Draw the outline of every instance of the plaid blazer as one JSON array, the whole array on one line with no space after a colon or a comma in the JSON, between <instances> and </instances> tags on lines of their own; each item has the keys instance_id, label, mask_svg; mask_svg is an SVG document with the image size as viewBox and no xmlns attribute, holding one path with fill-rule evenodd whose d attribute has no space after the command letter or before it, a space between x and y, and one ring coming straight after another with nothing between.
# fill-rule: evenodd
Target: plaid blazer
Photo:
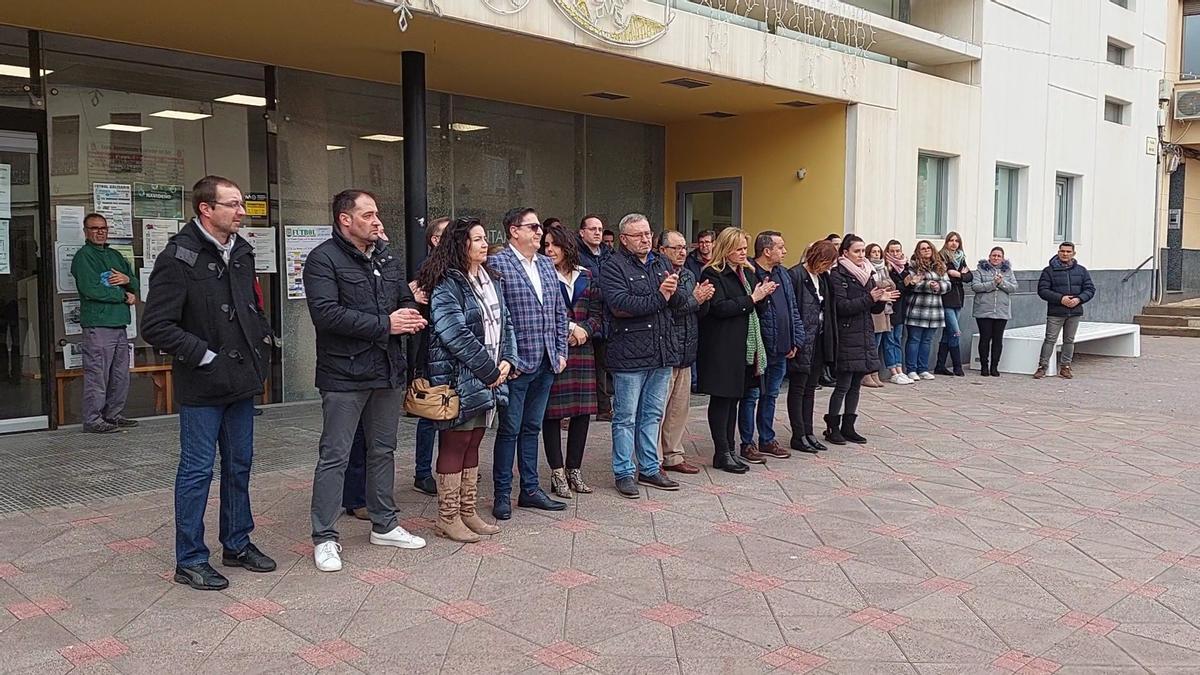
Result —
<instances>
[{"instance_id":1,"label":"plaid blazer","mask_svg":"<svg viewBox=\"0 0 1200 675\"><path fill-rule=\"evenodd\" d=\"M939 328L945 325L942 297L950 289L950 281L948 276L929 271L924 273L924 279L912 286L905 286L912 290L908 298L906 310L907 314L905 320L906 325L924 328ZM939 287L937 291L932 290L931 283L935 281L939 283Z\"/></svg>"},{"instance_id":2,"label":"plaid blazer","mask_svg":"<svg viewBox=\"0 0 1200 675\"><path fill-rule=\"evenodd\" d=\"M501 275L504 299L510 313L518 347L515 368L520 373L533 372L540 365L543 355L548 356L552 371L558 372L560 358L567 357L567 310L560 291L558 278L551 262L544 255L536 254L535 261L542 288L542 301L538 300L536 292L514 250L509 246L487 259L489 267Z\"/></svg>"}]
</instances>

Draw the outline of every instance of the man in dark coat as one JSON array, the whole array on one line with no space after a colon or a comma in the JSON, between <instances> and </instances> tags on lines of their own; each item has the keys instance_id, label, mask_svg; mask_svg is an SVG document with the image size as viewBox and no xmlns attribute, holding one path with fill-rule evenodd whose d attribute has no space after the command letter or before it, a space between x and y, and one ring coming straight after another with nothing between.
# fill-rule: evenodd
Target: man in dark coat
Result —
<instances>
[{"instance_id":1,"label":"man in dark coat","mask_svg":"<svg viewBox=\"0 0 1200 675\"><path fill-rule=\"evenodd\" d=\"M1083 316L1083 305L1094 297L1095 287L1087 269L1075 260L1075 248L1072 242L1064 241L1059 246L1057 256L1050 259L1049 264L1041 273L1038 284L1038 294L1047 304L1046 332L1034 379L1044 378L1047 373L1050 358L1061 331L1063 340L1060 356L1059 376L1070 380L1073 376L1071 365L1073 356L1075 335Z\"/></svg>"},{"instance_id":2,"label":"man in dark coat","mask_svg":"<svg viewBox=\"0 0 1200 675\"><path fill-rule=\"evenodd\" d=\"M204 520L218 442L221 456L220 536L223 565L258 572L274 571L276 564L249 540L254 527L248 489L253 450L253 398L261 393L269 369L271 332L255 298L253 247L237 234L246 209L239 186L224 177L206 176L194 185L192 199L195 218L174 235L157 258L151 276L142 327L143 338L155 348L172 355L175 396L180 405L180 459L175 482L175 581L201 591L226 589L229 581L212 567L204 540Z\"/></svg>"},{"instance_id":3,"label":"man in dark coat","mask_svg":"<svg viewBox=\"0 0 1200 675\"><path fill-rule=\"evenodd\" d=\"M578 233L580 241L579 251L581 265L589 269L593 279L598 281L601 269L614 252L610 245L603 243L604 223L598 215L588 214L581 219ZM602 329L599 334L593 336L592 341L596 374L597 420L612 420L612 386L611 377L605 365L607 346L604 332Z\"/></svg>"},{"instance_id":4,"label":"man in dark coat","mask_svg":"<svg viewBox=\"0 0 1200 675\"><path fill-rule=\"evenodd\" d=\"M392 255L380 236L382 229L375 196L361 190L346 190L334 196L332 206L334 224L331 238L314 248L306 258L303 275L307 303L316 333L316 386L322 398L323 426L314 476L311 512L314 561L318 570L330 572L341 570L336 522L341 512L344 481L355 433L361 419L366 443L367 509L372 521L371 544L413 549L424 547L425 541L399 527L394 500L394 453L407 373L402 336L417 333L427 325L404 278L401 260Z\"/></svg>"}]
</instances>

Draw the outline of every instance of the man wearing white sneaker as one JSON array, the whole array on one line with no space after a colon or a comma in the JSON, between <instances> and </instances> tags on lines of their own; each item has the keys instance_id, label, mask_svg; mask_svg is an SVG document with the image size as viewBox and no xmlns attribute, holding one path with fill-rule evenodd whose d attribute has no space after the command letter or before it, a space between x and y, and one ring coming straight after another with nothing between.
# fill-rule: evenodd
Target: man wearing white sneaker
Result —
<instances>
[{"instance_id":1,"label":"man wearing white sneaker","mask_svg":"<svg viewBox=\"0 0 1200 675\"><path fill-rule=\"evenodd\" d=\"M322 397L323 426L313 484L311 515L315 567L331 573L342 568L336 523L342 511L344 477L355 432L361 420L366 438L366 502L372 525L370 543L412 549L424 548L426 542L399 527L394 500L395 450L405 388L406 365L401 336L418 332L427 325L403 276L400 260L391 254L384 238L375 197L362 190L345 190L334 197L332 207L334 222L332 237L308 254L303 274L306 297L317 336L316 385Z\"/></svg>"}]
</instances>

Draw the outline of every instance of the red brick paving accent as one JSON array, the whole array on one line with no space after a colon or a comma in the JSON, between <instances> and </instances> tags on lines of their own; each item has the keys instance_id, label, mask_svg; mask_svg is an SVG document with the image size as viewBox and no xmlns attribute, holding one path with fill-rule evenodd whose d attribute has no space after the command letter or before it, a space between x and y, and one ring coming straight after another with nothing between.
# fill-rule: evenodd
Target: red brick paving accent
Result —
<instances>
[{"instance_id":1,"label":"red brick paving accent","mask_svg":"<svg viewBox=\"0 0 1200 675\"><path fill-rule=\"evenodd\" d=\"M804 516L817 511L816 507L810 505L799 503L793 503L780 507L780 510L788 514L798 516Z\"/></svg>"},{"instance_id":2,"label":"red brick paving accent","mask_svg":"<svg viewBox=\"0 0 1200 675\"><path fill-rule=\"evenodd\" d=\"M657 542L641 546L635 553L648 557L663 560L679 555L681 551L671 546Z\"/></svg>"},{"instance_id":3,"label":"red brick paving accent","mask_svg":"<svg viewBox=\"0 0 1200 675\"><path fill-rule=\"evenodd\" d=\"M579 570L569 568L565 568L556 571L547 576L548 581L564 588L573 588L587 584L596 580L595 576L589 574Z\"/></svg>"},{"instance_id":4,"label":"red brick paving accent","mask_svg":"<svg viewBox=\"0 0 1200 675\"><path fill-rule=\"evenodd\" d=\"M954 470L963 465L963 462L956 460L935 460L931 463L942 468Z\"/></svg>"},{"instance_id":5,"label":"red brick paving accent","mask_svg":"<svg viewBox=\"0 0 1200 675\"><path fill-rule=\"evenodd\" d=\"M1022 481L1040 484L1044 484L1053 480L1052 475L1031 473L1022 473L1019 477Z\"/></svg>"},{"instance_id":6,"label":"red brick paving accent","mask_svg":"<svg viewBox=\"0 0 1200 675\"><path fill-rule=\"evenodd\" d=\"M252 521L256 527L267 527L275 525L279 522L276 518L266 515L256 514L252 516Z\"/></svg>"},{"instance_id":7,"label":"red brick paving accent","mask_svg":"<svg viewBox=\"0 0 1200 675\"><path fill-rule=\"evenodd\" d=\"M1181 485L1185 482L1177 477L1161 475L1154 475L1147 478L1156 483L1162 484Z\"/></svg>"},{"instance_id":8,"label":"red brick paving accent","mask_svg":"<svg viewBox=\"0 0 1200 675\"><path fill-rule=\"evenodd\" d=\"M983 554L982 558L996 562L1017 566L1029 561L1032 557L1025 555L1000 549L994 549Z\"/></svg>"},{"instance_id":9,"label":"red brick paving accent","mask_svg":"<svg viewBox=\"0 0 1200 675\"><path fill-rule=\"evenodd\" d=\"M699 491L709 494L716 495L722 495L730 493L734 491L729 487L718 485L707 485L699 488Z\"/></svg>"},{"instance_id":10,"label":"red brick paving accent","mask_svg":"<svg viewBox=\"0 0 1200 675\"><path fill-rule=\"evenodd\" d=\"M435 524L432 519L417 516L404 519L399 521L400 525L410 532L416 530L429 530L433 529Z\"/></svg>"},{"instance_id":11,"label":"red brick paving accent","mask_svg":"<svg viewBox=\"0 0 1200 675\"><path fill-rule=\"evenodd\" d=\"M596 654L568 642L562 641L530 653L529 656L545 666L558 671L567 670L576 666L584 664L596 658Z\"/></svg>"},{"instance_id":12,"label":"red brick paving accent","mask_svg":"<svg viewBox=\"0 0 1200 675\"><path fill-rule=\"evenodd\" d=\"M985 488L977 491L977 494L982 497L999 501L1003 501L1011 496L1011 493L993 489Z\"/></svg>"},{"instance_id":13,"label":"red brick paving accent","mask_svg":"<svg viewBox=\"0 0 1200 675\"><path fill-rule=\"evenodd\" d=\"M338 658L321 647L316 645L312 645L299 650L293 653L317 669L323 669L335 665L340 662Z\"/></svg>"},{"instance_id":14,"label":"red brick paving accent","mask_svg":"<svg viewBox=\"0 0 1200 675\"><path fill-rule=\"evenodd\" d=\"M112 518L108 516L100 516L69 521L68 524L73 527L78 528L107 523L112 522Z\"/></svg>"},{"instance_id":15,"label":"red brick paving accent","mask_svg":"<svg viewBox=\"0 0 1200 675\"><path fill-rule=\"evenodd\" d=\"M1084 630L1090 633L1100 636L1106 635L1117 627L1119 623L1102 616L1088 614L1076 611L1070 611L1058 619L1058 623L1065 626Z\"/></svg>"},{"instance_id":16,"label":"red brick paving accent","mask_svg":"<svg viewBox=\"0 0 1200 675\"><path fill-rule=\"evenodd\" d=\"M589 521L578 518L572 518L565 520L554 522L554 527L573 533L578 533L595 529L599 526Z\"/></svg>"},{"instance_id":17,"label":"red brick paving accent","mask_svg":"<svg viewBox=\"0 0 1200 675\"><path fill-rule=\"evenodd\" d=\"M646 500L638 499L632 506L633 509L644 513L655 513L667 509L669 505L664 502L647 499Z\"/></svg>"},{"instance_id":18,"label":"red brick paving accent","mask_svg":"<svg viewBox=\"0 0 1200 675\"><path fill-rule=\"evenodd\" d=\"M1200 568L1200 556L1188 555L1173 551L1166 551L1159 554L1154 559L1171 565L1194 569Z\"/></svg>"},{"instance_id":19,"label":"red brick paving accent","mask_svg":"<svg viewBox=\"0 0 1200 675\"><path fill-rule=\"evenodd\" d=\"M873 491L871 489L863 487L855 487L847 486L833 491L833 495L855 497L860 498L873 495Z\"/></svg>"},{"instance_id":20,"label":"red brick paving accent","mask_svg":"<svg viewBox=\"0 0 1200 675\"><path fill-rule=\"evenodd\" d=\"M24 572L11 563L7 562L0 562L0 579L8 579L19 575Z\"/></svg>"},{"instance_id":21,"label":"red brick paving accent","mask_svg":"<svg viewBox=\"0 0 1200 675\"><path fill-rule=\"evenodd\" d=\"M909 622L909 618L874 607L869 607L849 616L849 620L886 632L893 630Z\"/></svg>"},{"instance_id":22,"label":"red brick paving accent","mask_svg":"<svg viewBox=\"0 0 1200 675\"><path fill-rule=\"evenodd\" d=\"M1153 498L1154 495L1142 492L1123 491L1117 491L1117 495L1121 497L1121 501L1124 502L1141 503Z\"/></svg>"},{"instance_id":23,"label":"red brick paving accent","mask_svg":"<svg viewBox=\"0 0 1200 675\"><path fill-rule=\"evenodd\" d=\"M913 535L912 531L896 525L882 525L869 530L873 533L900 540Z\"/></svg>"},{"instance_id":24,"label":"red brick paving accent","mask_svg":"<svg viewBox=\"0 0 1200 675\"><path fill-rule=\"evenodd\" d=\"M1080 516L1093 517L1105 519L1119 516L1120 515L1118 511L1107 509L1089 508L1078 508L1073 510L1073 513Z\"/></svg>"},{"instance_id":25,"label":"red brick paving accent","mask_svg":"<svg viewBox=\"0 0 1200 675\"><path fill-rule=\"evenodd\" d=\"M769 470L755 471L750 472L751 476L764 480L773 481L781 481L791 479L793 476L785 471Z\"/></svg>"},{"instance_id":26,"label":"red brick paving accent","mask_svg":"<svg viewBox=\"0 0 1200 675\"><path fill-rule=\"evenodd\" d=\"M298 543L287 549L291 552L304 557L311 557L313 554L314 545L307 543Z\"/></svg>"},{"instance_id":27,"label":"red brick paving accent","mask_svg":"<svg viewBox=\"0 0 1200 675\"><path fill-rule=\"evenodd\" d=\"M665 603L652 608L644 610L639 614L644 618L661 623L669 627L673 628L695 620L703 616L701 613L672 603Z\"/></svg>"},{"instance_id":28,"label":"red brick paving accent","mask_svg":"<svg viewBox=\"0 0 1200 675\"><path fill-rule=\"evenodd\" d=\"M345 640L340 639L321 643L318 646L342 662L350 662L361 658L365 655L363 651L353 645Z\"/></svg>"},{"instance_id":29,"label":"red brick paving accent","mask_svg":"<svg viewBox=\"0 0 1200 675\"><path fill-rule=\"evenodd\" d=\"M435 614L455 624L463 624L491 614L492 610L485 606L473 601L466 600L442 605L433 610Z\"/></svg>"},{"instance_id":30,"label":"red brick paving accent","mask_svg":"<svg viewBox=\"0 0 1200 675\"><path fill-rule=\"evenodd\" d=\"M90 665L108 659L116 658L129 652L129 648L125 644L113 637L107 637L84 643L69 645L60 649L59 653L75 667Z\"/></svg>"},{"instance_id":31,"label":"red brick paving accent","mask_svg":"<svg viewBox=\"0 0 1200 675\"><path fill-rule=\"evenodd\" d=\"M286 487L290 490L297 491L311 491L313 484L311 480L306 481L290 481L286 483Z\"/></svg>"},{"instance_id":32,"label":"red brick paving accent","mask_svg":"<svg viewBox=\"0 0 1200 675\"><path fill-rule=\"evenodd\" d=\"M363 582L373 585L379 585L392 582L397 582L402 581L410 575L403 571L392 568L373 568L353 573L353 576Z\"/></svg>"},{"instance_id":33,"label":"red brick paving accent","mask_svg":"<svg viewBox=\"0 0 1200 675\"><path fill-rule=\"evenodd\" d=\"M1037 536L1062 541L1068 541L1080 533L1071 530L1048 527L1041 527L1031 533Z\"/></svg>"},{"instance_id":34,"label":"red brick paving accent","mask_svg":"<svg viewBox=\"0 0 1200 675\"><path fill-rule=\"evenodd\" d=\"M738 575L733 581L737 584L749 590L764 592L782 586L785 582L781 579L755 572L749 572Z\"/></svg>"},{"instance_id":35,"label":"red brick paving accent","mask_svg":"<svg viewBox=\"0 0 1200 675\"><path fill-rule=\"evenodd\" d=\"M775 668L795 673L806 673L827 663L828 659L822 656L804 651L791 646L786 646L759 657L761 661Z\"/></svg>"},{"instance_id":36,"label":"red brick paving accent","mask_svg":"<svg viewBox=\"0 0 1200 675\"><path fill-rule=\"evenodd\" d=\"M722 534L735 535L740 535L750 533L754 531L753 527L747 524L738 522L727 522L714 525L714 530Z\"/></svg>"},{"instance_id":37,"label":"red brick paving accent","mask_svg":"<svg viewBox=\"0 0 1200 675\"><path fill-rule=\"evenodd\" d=\"M1156 598L1167 590L1165 586L1154 585L1147 583L1140 583L1132 579L1123 579L1113 584L1112 589L1137 595L1148 598Z\"/></svg>"},{"instance_id":38,"label":"red brick paving accent","mask_svg":"<svg viewBox=\"0 0 1200 675\"><path fill-rule=\"evenodd\" d=\"M1014 673L1027 673L1039 675L1048 675L1057 671L1061 668L1061 664L1045 659L1014 650L1003 654L993 661L991 665L999 669Z\"/></svg>"},{"instance_id":39,"label":"red brick paving accent","mask_svg":"<svg viewBox=\"0 0 1200 675\"><path fill-rule=\"evenodd\" d=\"M463 551L484 557L501 554L507 550L506 547L499 543L488 541L482 541L477 543L469 544L463 547Z\"/></svg>"},{"instance_id":40,"label":"red brick paving accent","mask_svg":"<svg viewBox=\"0 0 1200 675\"><path fill-rule=\"evenodd\" d=\"M844 550L826 546L822 546L811 550L807 554L808 557L816 561L831 564L836 564L847 561L853 558L854 554Z\"/></svg>"},{"instance_id":41,"label":"red brick paving accent","mask_svg":"<svg viewBox=\"0 0 1200 675\"><path fill-rule=\"evenodd\" d=\"M146 537L132 539L115 541L106 544L108 548L117 553L134 553L138 551L151 549L156 547L157 543L153 540Z\"/></svg>"},{"instance_id":42,"label":"red brick paving accent","mask_svg":"<svg viewBox=\"0 0 1200 675\"><path fill-rule=\"evenodd\" d=\"M239 621L246 621L260 618L269 614L277 614L283 612L285 608L277 603L266 598L253 598L221 608L223 613Z\"/></svg>"},{"instance_id":43,"label":"red brick paving accent","mask_svg":"<svg viewBox=\"0 0 1200 675\"><path fill-rule=\"evenodd\" d=\"M940 517L957 517L968 514L967 510L945 505L937 505L928 509L929 512L934 515Z\"/></svg>"},{"instance_id":44,"label":"red brick paving accent","mask_svg":"<svg viewBox=\"0 0 1200 675\"><path fill-rule=\"evenodd\" d=\"M967 582L951 578L938 576L927 580L919 585L924 589L936 592L941 592L948 595L957 596L968 591L973 589L974 585Z\"/></svg>"},{"instance_id":45,"label":"red brick paving accent","mask_svg":"<svg viewBox=\"0 0 1200 675\"><path fill-rule=\"evenodd\" d=\"M908 483L912 483L918 480L922 479L922 477L914 474L902 473L896 473L889 476L889 479L897 482Z\"/></svg>"},{"instance_id":46,"label":"red brick paving accent","mask_svg":"<svg viewBox=\"0 0 1200 675\"><path fill-rule=\"evenodd\" d=\"M839 466L843 463L839 460L823 456L819 456L809 461L809 463L815 466L826 467L834 467Z\"/></svg>"},{"instance_id":47,"label":"red brick paving accent","mask_svg":"<svg viewBox=\"0 0 1200 675\"><path fill-rule=\"evenodd\" d=\"M31 601L11 604L5 607L17 620L24 620L40 616L54 614L70 608L70 604L58 596L48 596Z\"/></svg>"}]
</instances>

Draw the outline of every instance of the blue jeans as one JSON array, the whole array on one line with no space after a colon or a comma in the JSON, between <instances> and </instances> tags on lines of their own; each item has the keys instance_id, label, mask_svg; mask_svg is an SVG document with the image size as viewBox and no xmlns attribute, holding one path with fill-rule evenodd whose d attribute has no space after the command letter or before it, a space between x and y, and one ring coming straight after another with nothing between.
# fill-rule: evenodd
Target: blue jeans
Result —
<instances>
[{"instance_id":1,"label":"blue jeans","mask_svg":"<svg viewBox=\"0 0 1200 675\"><path fill-rule=\"evenodd\" d=\"M514 457L517 461L522 492L533 493L539 491L538 466L538 450L540 433L554 375L546 356L535 371L522 374L508 383L509 395L509 406L501 411L494 446L494 460L493 469L494 491L497 501L506 501L511 493Z\"/></svg>"},{"instance_id":2,"label":"blue jeans","mask_svg":"<svg viewBox=\"0 0 1200 675\"><path fill-rule=\"evenodd\" d=\"M366 494L365 490L366 476L366 443L365 434L361 421L356 430L350 452L348 465L345 473L342 502L342 506L348 511L366 507Z\"/></svg>"},{"instance_id":3,"label":"blue jeans","mask_svg":"<svg viewBox=\"0 0 1200 675\"><path fill-rule=\"evenodd\" d=\"M930 348L937 328L925 328L909 325L908 330L908 339L905 347L906 355L906 372L917 374L929 371Z\"/></svg>"},{"instance_id":4,"label":"blue jeans","mask_svg":"<svg viewBox=\"0 0 1200 675\"><path fill-rule=\"evenodd\" d=\"M673 368L664 367L640 371L612 372L614 386L612 431L613 449L612 459L614 476L618 479L632 477L639 472L647 477L659 474L658 439ZM635 450L637 463L635 468L634 461Z\"/></svg>"},{"instance_id":5,"label":"blue jeans","mask_svg":"<svg viewBox=\"0 0 1200 675\"><path fill-rule=\"evenodd\" d=\"M739 403L738 426L742 445L753 443L756 425L761 445L775 440L776 436L773 428L777 399L787 368L787 360L781 356L769 359L763 375L759 381L759 386L751 388ZM766 396L760 394L765 387Z\"/></svg>"},{"instance_id":6,"label":"blue jeans","mask_svg":"<svg viewBox=\"0 0 1200 675\"><path fill-rule=\"evenodd\" d=\"M879 334L883 336L883 347L885 365L888 369L902 366L904 359L901 345L904 327L904 324L900 324L893 327L891 331Z\"/></svg>"},{"instance_id":7,"label":"blue jeans","mask_svg":"<svg viewBox=\"0 0 1200 675\"><path fill-rule=\"evenodd\" d=\"M434 421L423 418L418 418L416 426L415 439L415 458L414 463L415 469L414 478L423 479L432 477L432 467L434 446L437 430Z\"/></svg>"},{"instance_id":8,"label":"blue jeans","mask_svg":"<svg viewBox=\"0 0 1200 675\"><path fill-rule=\"evenodd\" d=\"M210 553L204 541L204 518L218 447L221 460L219 539L225 551L233 553L242 551L250 542L250 534L254 528L248 489L253 450L253 399L249 398L223 406L180 406L180 458L175 483L175 532L177 565L190 566L208 562Z\"/></svg>"},{"instance_id":9,"label":"blue jeans","mask_svg":"<svg viewBox=\"0 0 1200 675\"><path fill-rule=\"evenodd\" d=\"M959 322L959 309L951 308L943 308L945 324L941 336L940 344L948 346L951 349L958 349L960 345L960 338L961 332Z\"/></svg>"}]
</instances>

